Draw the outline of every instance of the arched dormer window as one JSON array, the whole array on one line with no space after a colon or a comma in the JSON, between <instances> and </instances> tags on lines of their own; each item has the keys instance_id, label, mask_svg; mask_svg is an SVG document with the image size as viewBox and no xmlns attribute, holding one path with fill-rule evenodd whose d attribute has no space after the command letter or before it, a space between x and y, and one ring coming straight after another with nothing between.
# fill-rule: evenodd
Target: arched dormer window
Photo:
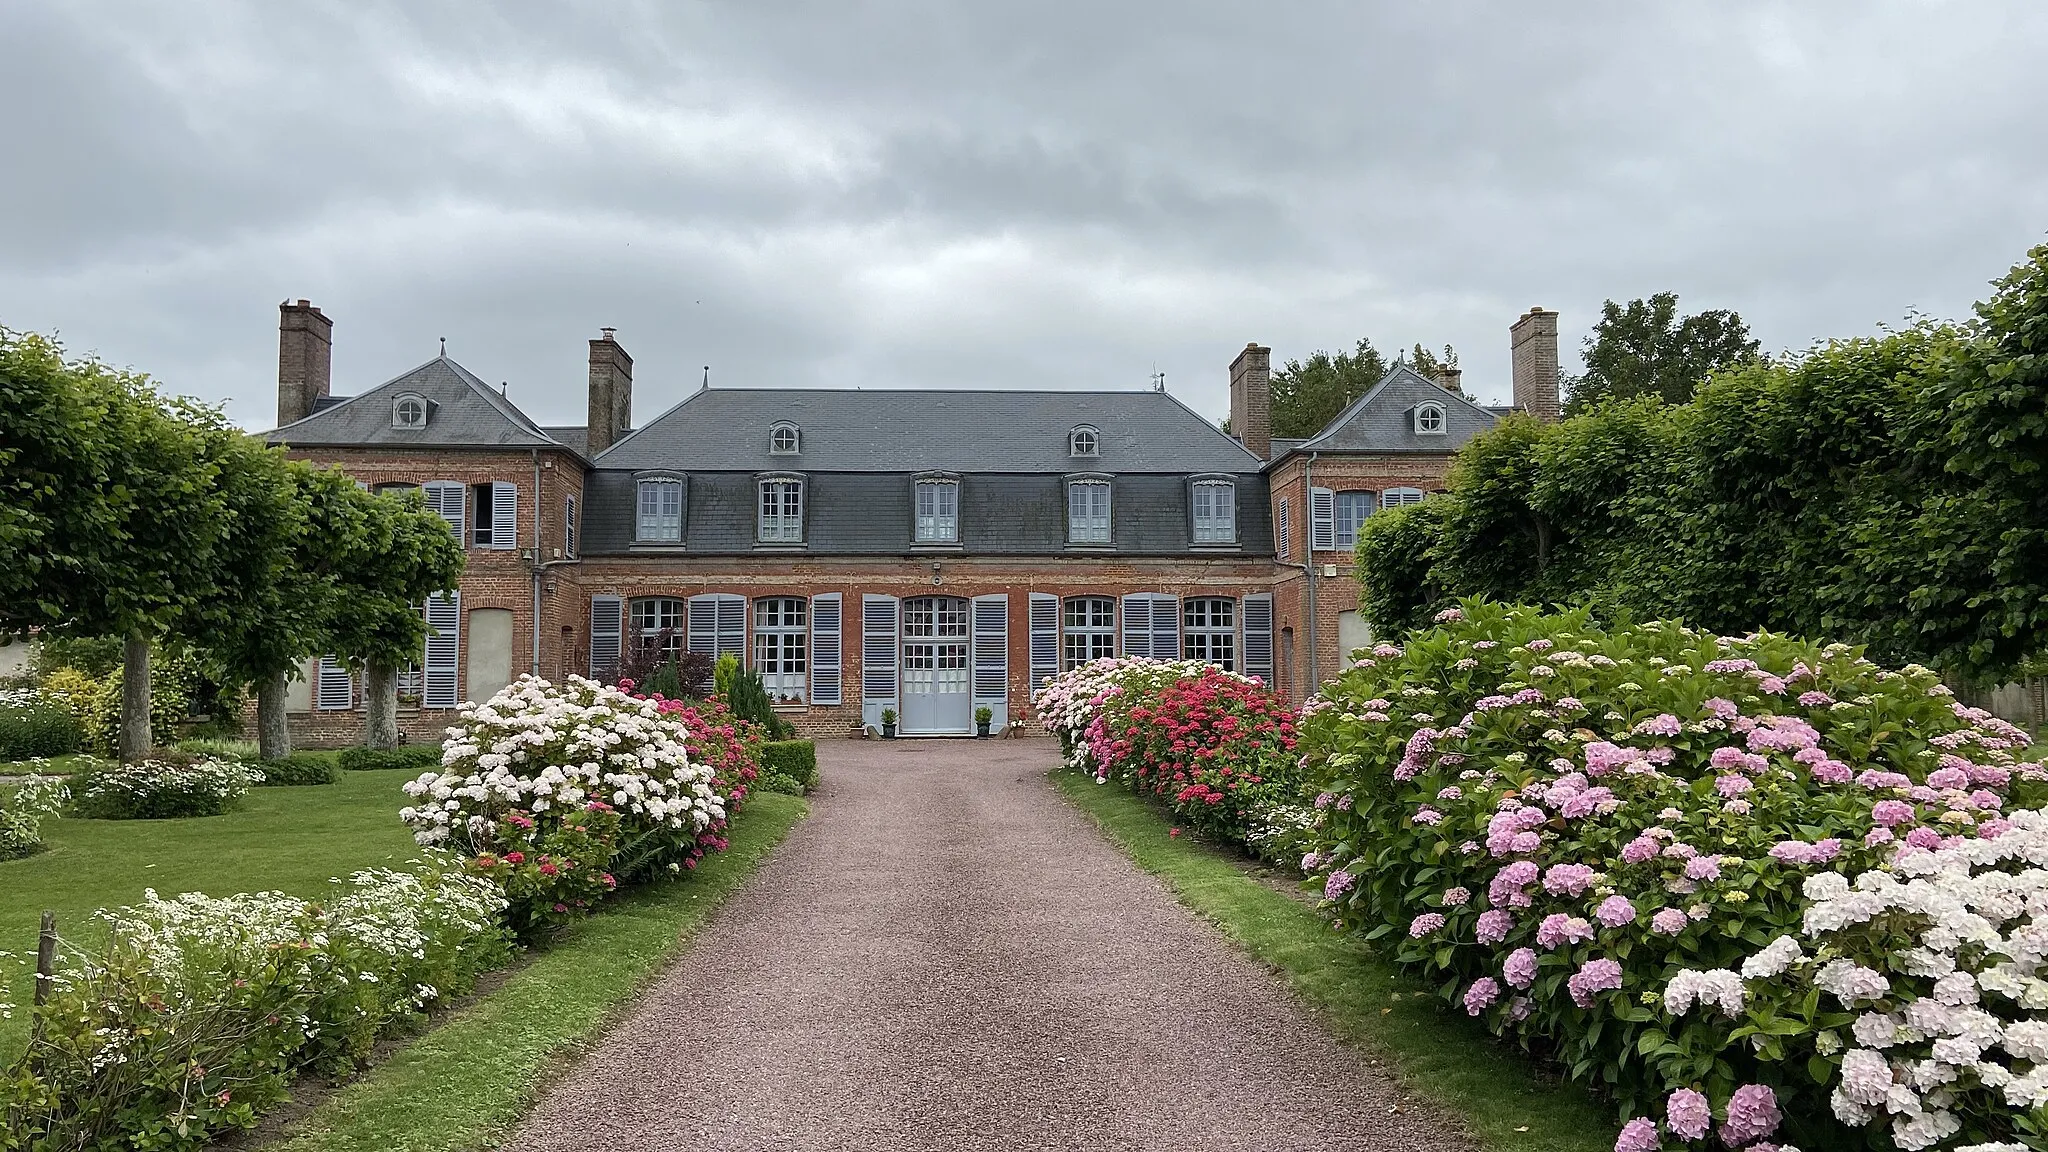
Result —
<instances>
[{"instance_id":1,"label":"arched dormer window","mask_svg":"<svg viewBox=\"0 0 2048 1152\"><path fill-rule=\"evenodd\" d=\"M795 455L800 453L800 430L794 423L782 422L774 425L771 430L770 453L777 455Z\"/></svg>"},{"instance_id":2,"label":"arched dormer window","mask_svg":"<svg viewBox=\"0 0 2048 1152\"><path fill-rule=\"evenodd\" d=\"M1414 429L1417 435L1445 435L1447 423L1445 409L1443 405L1434 401L1425 401L1417 406L1414 411Z\"/></svg>"},{"instance_id":3,"label":"arched dormer window","mask_svg":"<svg viewBox=\"0 0 2048 1152\"><path fill-rule=\"evenodd\" d=\"M1077 457L1092 458L1098 456L1099 434L1095 427L1087 425L1080 425L1071 430L1069 440L1070 456Z\"/></svg>"},{"instance_id":4,"label":"arched dormer window","mask_svg":"<svg viewBox=\"0 0 2048 1152\"><path fill-rule=\"evenodd\" d=\"M411 430L422 429L427 426L430 414L428 402L421 396L415 393L402 393L394 399L392 422L392 427L396 429Z\"/></svg>"}]
</instances>

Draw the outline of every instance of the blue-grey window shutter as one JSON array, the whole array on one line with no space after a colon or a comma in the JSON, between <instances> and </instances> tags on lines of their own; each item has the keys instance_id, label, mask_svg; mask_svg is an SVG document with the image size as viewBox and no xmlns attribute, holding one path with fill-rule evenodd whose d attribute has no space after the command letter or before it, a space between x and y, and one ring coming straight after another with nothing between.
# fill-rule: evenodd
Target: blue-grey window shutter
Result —
<instances>
[{"instance_id":1,"label":"blue-grey window shutter","mask_svg":"<svg viewBox=\"0 0 2048 1152\"><path fill-rule=\"evenodd\" d=\"M622 657L624 614L624 599L617 595L594 595L591 602L590 649L590 674L594 679L609 680L617 675Z\"/></svg>"},{"instance_id":2,"label":"blue-grey window shutter","mask_svg":"<svg viewBox=\"0 0 2048 1152\"><path fill-rule=\"evenodd\" d=\"M1139 593L1122 596L1123 654L1129 658L1144 658L1152 655L1151 593Z\"/></svg>"},{"instance_id":3,"label":"blue-grey window shutter","mask_svg":"<svg viewBox=\"0 0 2048 1152\"><path fill-rule=\"evenodd\" d=\"M1051 593L1030 593L1030 664L1031 692L1034 698L1048 679L1057 675L1059 670L1060 616L1060 599Z\"/></svg>"},{"instance_id":4,"label":"blue-grey window shutter","mask_svg":"<svg viewBox=\"0 0 2048 1152\"><path fill-rule=\"evenodd\" d=\"M976 596L972 601L972 657L973 663L972 692L974 704L1001 705L1007 701L1009 630L1007 594Z\"/></svg>"},{"instance_id":5,"label":"blue-grey window shutter","mask_svg":"<svg viewBox=\"0 0 2048 1152\"><path fill-rule=\"evenodd\" d=\"M566 498L565 514L564 555L573 559L577 554L577 501L575 496L571 495Z\"/></svg>"},{"instance_id":6,"label":"blue-grey window shutter","mask_svg":"<svg viewBox=\"0 0 2048 1152\"><path fill-rule=\"evenodd\" d=\"M353 683L351 669L332 656L322 656L319 661L315 698L315 705L318 710L346 710L352 707L354 702Z\"/></svg>"},{"instance_id":7,"label":"blue-grey window shutter","mask_svg":"<svg viewBox=\"0 0 2048 1152\"><path fill-rule=\"evenodd\" d=\"M495 550L514 550L517 545L517 485L512 483L494 482L492 486L492 507L491 548Z\"/></svg>"},{"instance_id":8,"label":"blue-grey window shutter","mask_svg":"<svg viewBox=\"0 0 2048 1152\"><path fill-rule=\"evenodd\" d=\"M719 623L718 598L710 593L690 597L687 604L686 639L687 651L716 657L719 652Z\"/></svg>"},{"instance_id":9,"label":"blue-grey window shutter","mask_svg":"<svg viewBox=\"0 0 2048 1152\"><path fill-rule=\"evenodd\" d=\"M842 703L841 631L842 611L842 597L839 592L814 596L811 602L811 642L810 663L811 703L818 705L836 705Z\"/></svg>"},{"instance_id":10,"label":"blue-grey window shutter","mask_svg":"<svg viewBox=\"0 0 2048 1152\"><path fill-rule=\"evenodd\" d=\"M742 664L746 664L747 636L747 602L744 596L736 594L718 594L712 597L716 604L717 638L717 652L720 656L730 653L739 658Z\"/></svg>"},{"instance_id":11,"label":"blue-grey window shutter","mask_svg":"<svg viewBox=\"0 0 2048 1152\"><path fill-rule=\"evenodd\" d=\"M1180 600L1176 597L1165 595L1155 595L1152 600L1151 609L1153 634L1150 654L1156 659L1173 660L1182 658L1180 634Z\"/></svg>"},{"instance_id":12,"label":"blue-grey window shutter","mask_svg":"<svg viewBox=\"0 0 2048 1152\"><path fill-rule=\"evenodd\" d=\"M1276 520L1276 545L1279 558L1283 561L1288 560L1291 550L1290 521L1290 504L1287 498L1282 498L1278 504Z\"/></svg>"},{"instance_id":13,"label":"blue-grey window shutter","mask_svg":"<svg viewBox=\"0 0 2048 1152\"><path fill-rule=\"evenodd\" d=\"M1248 675L1258 678L1271 688L1273 678L1273 597L1271 593L1246 595L1242 601L1243 651L1243 671Z\"/></svg>"},{"instance_id":14,"label":"blue-grey window shutter","mask_svg":"<svg viewBox=\"0 0 2048 1152\"><path fill-rule=\"evenodd\" d=\"M460 703L460 685L458 675L460 643L460 595L458 591L431 595L425 603L425 615L429 631L423 659L424 681L423 706L452 709Z\"/></svg>"},{"instance_id":15,"label":"blue-grey window shutter","mask_svg":"<svg viewBox=\"0 0 2048 1152\"><path fill-rule=\"evenodd\" d=\"M892 596L865 594L863 598L862 643L863 702L895 705L897 698L898 628L898 599Z\"/></svg>"},{"instance_id":16,"label":"blue-grey window shutter","mask_svg":"<svg viewBox=\"0 0 2048 1152\"><path fill-rule=\"evenodd\" d=\"M466 547L470 539L465 519L466 511L466 487L459 482L445 481L429 481L422 486L428 510L440 515L449 524L459 543Z\"/></svg>"},{"instance_id":17,"label":"blue-grey window shutter","mask_svg":"<svg viewBox=\"0 0 2048 1152\"><path fill-rule=\"evenodd\" d=\"M1334 523L1335 497L1333 490L1322 488L1311 488L1311 550L1332 550L1336 548Z\"/></svg>"}]
</instances>

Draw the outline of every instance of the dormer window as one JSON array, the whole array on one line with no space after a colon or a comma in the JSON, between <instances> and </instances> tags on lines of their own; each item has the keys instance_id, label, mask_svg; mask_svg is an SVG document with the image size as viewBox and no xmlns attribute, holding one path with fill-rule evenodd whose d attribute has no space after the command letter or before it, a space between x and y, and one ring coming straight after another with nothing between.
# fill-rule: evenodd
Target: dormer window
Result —
<instances>
[{"instance_id":1,"label":"dormer window","mask_svg":"<svg viewBox=\"0 0 2048 1152\"><path fill-rule=\"evenodd\" d=\"M429 414L428 405L424 398L416 394L408 393L395 398L391 425L397 429L421 429L427 426Z\"/></svg>"},{"instance_id":2,"label":"dormer window","mask_svg":"<svg viewBox=\"0 0 2048 1152\"><path fill-rule=\"evenodd\" d=\"M1099 438L1097 429L1091 426L1084 425L1074 428L1070 433L1070 456L1092 458L1098 456L1098 442Z\"/></svg>"},{"instance_id":3,"label":"dormer window","mask_svg":"<svg viewBox=\"0 0 2048 1152\"><path fill-rule=\"evenodd\" d=\"M1446 432L1446 416L1444 406L1435 402L1423 402L1414 411L1414 429L1417 435L1440 435Z\"/></svg>"},{"instance_id":4,"label":"dormer window","mask_svg":"<svg viewBox=\"0 0 2048 1152\"><path fill-rule=\"evenodd\" d=\"M777 455L795 455L800 453L800 432L796 424L784 422L774 425L771 431L770 452Z\"/></svg>"}]
</instances>

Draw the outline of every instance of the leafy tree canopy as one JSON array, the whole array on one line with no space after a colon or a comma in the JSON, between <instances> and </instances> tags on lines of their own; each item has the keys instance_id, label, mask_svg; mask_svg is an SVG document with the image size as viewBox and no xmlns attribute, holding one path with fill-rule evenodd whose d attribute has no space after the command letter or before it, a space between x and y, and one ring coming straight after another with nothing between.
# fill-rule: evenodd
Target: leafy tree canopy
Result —
<instances>
[{"instance_id":1,"label":"leafy tree canopy","mask_svg":"<svg viewBox=\"0 0 2048 1152\"><path fill-rule=\"evenodd\" d=\"M1652 396L1672 405L1690 400L1710 374L1757 357L1759 348L1738 313L1718 309L1680 318L1676 293L1664 292L1620 306L1610 299L1603 304L1602 317L1582 346L1586 372L1566 380L1566 415L1577 415L1606 400Z\"/></svg>"}]
</instances>

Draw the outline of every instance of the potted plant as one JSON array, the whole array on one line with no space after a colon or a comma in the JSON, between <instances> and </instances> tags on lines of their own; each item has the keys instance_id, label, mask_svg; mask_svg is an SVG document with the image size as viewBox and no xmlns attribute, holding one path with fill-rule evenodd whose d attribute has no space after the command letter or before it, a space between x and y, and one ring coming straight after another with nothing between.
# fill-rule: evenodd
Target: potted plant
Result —
<instances>
[{"instance_id":1,"label":"potted plant","mask_svg":"<svg viewBox=\"0 0 2048 1152\"><path fill-rule=\"evenodd\" d=\"M884 708L881 713L882 728L884 738L894 738L896 734L897 712L892 708Z\"/></svg>"},{"instance_id":2,"label":"potted plant","mask_svg":"<svg viewBox=\"0 0 2048 1152\"><path fill-rule=\"evenodd\" d=\"M993 717L992 709L987 706L981 706L976 708L974 715L977 728L977 735L984 738L989 736Z\"/></svg>"}]
</instances>

